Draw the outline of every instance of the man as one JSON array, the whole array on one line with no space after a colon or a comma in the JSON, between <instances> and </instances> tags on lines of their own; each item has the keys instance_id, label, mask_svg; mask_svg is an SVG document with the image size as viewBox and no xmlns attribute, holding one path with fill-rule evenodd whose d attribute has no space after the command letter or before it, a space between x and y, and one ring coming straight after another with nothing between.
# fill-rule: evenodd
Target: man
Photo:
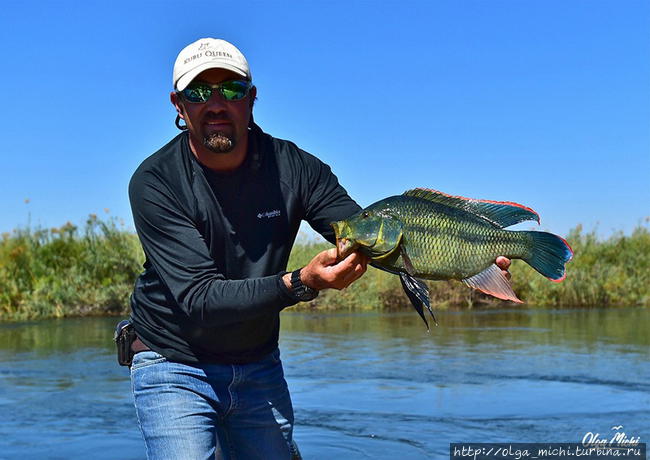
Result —
<instances>
[{"instance_id":1,"label":"man","mask_svg":"<svg viewBox=\"0 0 650 460\"><path fill-rule=\"evenodd\" d=\"M291 456L293 412L277 348L280 310L303 300L310 300L323 288L343 289L365 273L367 260L357 253L337 263L334 249L319 254L305 267L293 274L284 273L293 241L303 218L328 239L334 240L329 223L357 212L361 208L350 198L327 166L291 143L267 136L251 119L256 92L247 60L233 45L224 41L207 38L191 44L181 51L174 66L174 89L170 97L178 113L177 124L186 123L182 133L142 163L131 180L129 191L135 223L146 257L145 270L137 280L132 299L132 319L138 339L131 369L137 415L146 443L148 458L214 458L217 436L224 458L287 459Z\"/></svg>"},{"instance_id":2,"label":"man","mask_svg":"<svg viewBox=\"0 0 650 460\"><path fill-rule=\"evenodd\" d=\"M226 41L204 38L189 45L180 52L174 66L171 100L178 113L177 125L183 132L141 164L131 179L129 193L136 228L146 256L145 269L136 282L132 299L132 321L137 335L131 373L136 409L149 459L214 458L219 448L224 458L249 459L287 459L296 454L292 440L293 411L278 352L279 311L298 302L311 300L324 288L344 289L366 272L367 258L357 252L338 262L335 249L322 252L303 268L287 274L284 270L301 221L305 220L329 241L335 241L329 224L358 212L361 208L347 195L328 166L290 142L270 137L253 122L252 111L257 92L247 61L238 49Z\"/></svg>"}]
</instances>

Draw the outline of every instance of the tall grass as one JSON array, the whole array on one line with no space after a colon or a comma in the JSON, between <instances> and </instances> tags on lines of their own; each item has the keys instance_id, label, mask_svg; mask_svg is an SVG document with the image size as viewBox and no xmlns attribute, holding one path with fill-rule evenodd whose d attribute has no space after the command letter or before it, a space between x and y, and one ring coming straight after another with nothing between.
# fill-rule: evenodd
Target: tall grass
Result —
<instances>
[{"instance_id":1,"label":"tall grass","mask_svg":"<svg viewBox=\"0 0 650 460\"><path fill-rule=\"evenodd\" d=\"M143 255L136 235L126 230L113 219L103 220L91 215L82 229L68 223L59 228L45 229L22 228L3 234L0 243L0 320L127 313L129 297L136 277L142 269ZM599 239L594 231L585 233L580 226L572 230L567 238L575 252L574 260L567 265L567 279L561 283L553 283L537 273L522 261L513 261L511 272L515 292L530 305L563 306L650 306L650 231L646 225L639 225L629 236L619 232L606 239ZM295 308L392 310L411 307L396 276L371 268L367 274L344 291L325 290L314 302L300 304ZM438 307L498 304L498 300L474 291L455 281L429 282L432 304ZM316 243L303 240L293 248L288 269L304 266L318 252L332 246L327 243Z\"/></svg>"},{"instance_id":2,"label":"tall grass","mask_svg":"<svg viewBox=\"0 0 650 460\"><path fill-rule=\"evenodd\" d=\"M114 219L102 220L91 214L82 230L69 222L59 228L43 229L26 228L3 234L0 244L0 319L29 319L45 317L79 316L93 314L110 314L124 311L135 278L141 269L143 257L137 236L120 228Z\"/></svg>"}]
</instances>

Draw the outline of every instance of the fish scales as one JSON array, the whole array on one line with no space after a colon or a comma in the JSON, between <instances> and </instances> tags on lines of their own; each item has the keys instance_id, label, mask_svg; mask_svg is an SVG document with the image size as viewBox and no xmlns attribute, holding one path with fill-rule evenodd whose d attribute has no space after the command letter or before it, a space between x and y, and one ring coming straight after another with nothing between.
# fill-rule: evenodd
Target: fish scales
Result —
<instances>
[{"instance_id":1,"label":"fish scales","mask_svg":"<svg viewBox=\"0 0 650 460\"><path fill-rule=\"evenodd\" d=\"M473 275L490 265L499 254L508 257L520 256L525 250L525 244L520 236L511 231L501 229L482 219L462 210L412 197L399 196L389 201L390 206L380 201L377 205L377 210L384 210L397 216L403 224L402 244L411 260L416 276L428 279L437 279L462 278ZM405 270L406 264L401 253L396 252L394 256L383 260L377 261L377 265Z\"/></svg>"}]
</instances>

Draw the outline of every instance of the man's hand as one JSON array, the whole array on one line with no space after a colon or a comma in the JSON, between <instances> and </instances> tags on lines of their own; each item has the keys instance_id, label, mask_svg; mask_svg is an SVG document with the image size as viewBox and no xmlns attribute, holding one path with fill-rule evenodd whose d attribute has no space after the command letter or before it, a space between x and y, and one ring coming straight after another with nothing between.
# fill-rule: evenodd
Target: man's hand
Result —
<instances>
[{"instance_id":1,"label":"man's hand","mask_svg":"<svg viewBox=\"0 0 650 460\"><path fill-rule=\"evenodd\" d=\"M496 260L496 264L504 273L504 274L508 280L512 277L508 270L511 263L510 259L507 258L502 256L498 256Z\"/></svg>"},{"instance_id":2,"label":"man's hand","mask_svg":"<svg viewBox=\"0 0 650 460\"><path fill-rule=\"evenodd\" d=\"M301 271L301 279L304 285L314 289L321 290L331 288L339 290L344 289L359 278L365 273L367 268L368 258L359 252L354 252L344 259L337 263L337 252L336 248L331 248L316 255ZM283 280L288 287L290 287L290 274L285 274Z\"/></svg>"}]
</instances>

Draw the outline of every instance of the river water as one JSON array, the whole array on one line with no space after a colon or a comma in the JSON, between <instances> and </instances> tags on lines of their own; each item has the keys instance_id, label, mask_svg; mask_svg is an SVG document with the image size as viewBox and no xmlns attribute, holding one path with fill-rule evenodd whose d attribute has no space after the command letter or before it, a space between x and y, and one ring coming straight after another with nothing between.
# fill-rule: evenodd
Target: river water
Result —
<instances>
[{"instance_id":1,"label":"river water","mask_svg":"<svg viewBox=\"0 0 650 460\"><path fill-rule=\"evenodd\" d=\"M449 442L580 442L588 431L608 439L617 432L650 441L650 311L646 309L519 309L444 311L437 313L440 324L429 333L415 313L282 313L281 353L296 412L295 436L305 459L449 459ZM127 368L117 366L112 338L116 318L88 318L0 324L0 459L144 459L144 450L133 407Z\"/></svg>"}]
</instances>

